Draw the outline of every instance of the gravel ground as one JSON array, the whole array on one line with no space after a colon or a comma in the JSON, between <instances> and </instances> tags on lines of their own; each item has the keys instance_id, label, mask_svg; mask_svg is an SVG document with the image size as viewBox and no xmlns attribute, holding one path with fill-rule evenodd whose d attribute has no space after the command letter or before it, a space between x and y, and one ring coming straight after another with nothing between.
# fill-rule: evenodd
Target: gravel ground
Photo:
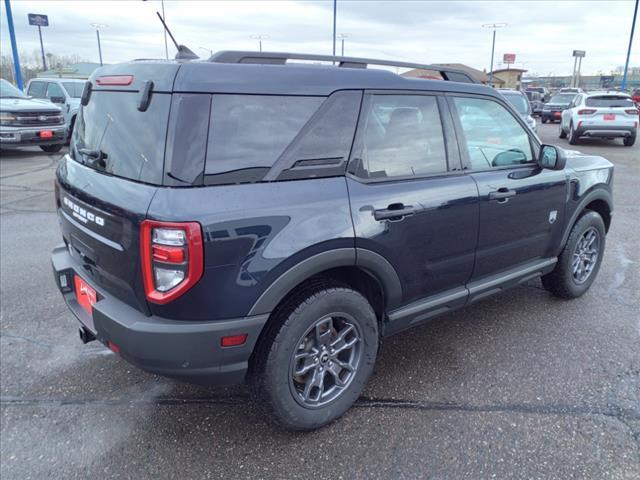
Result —
<instances>
[{"instance_id":1,"label":"gravel ground","mask_svg":"<svg viewBox=\"0 0 640 480\"><path fill-rule=\"evenodd\" d=\"M314 433L294 434L270 426L252 406L243 387L213 390L183 384L140 372L97 343L82 345L77 337L77 324L56 290L49 266L49 251L61 241L52 199L52 180L58 155L47 155L35 149L2 151L0 162L0 244L1 248L0 359L0 476L3 480L55 478L363 478L640 479L640 188L640 145L625 149L620 141L587 140L576 149L604 156L615 164L615 214L600 275L588 295L570 303L549 296L538 280L439 319L386 341L374 375L357 405L340 420ZM539 125L542 141L568 146L565 140L557 140L557 125Z\"/></svg>"}]
</instances>

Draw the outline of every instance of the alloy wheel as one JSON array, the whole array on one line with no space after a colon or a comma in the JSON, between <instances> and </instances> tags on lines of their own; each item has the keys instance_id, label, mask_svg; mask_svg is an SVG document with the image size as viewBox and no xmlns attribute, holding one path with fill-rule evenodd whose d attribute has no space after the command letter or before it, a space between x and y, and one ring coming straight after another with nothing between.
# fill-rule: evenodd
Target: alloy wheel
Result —
<instances>
[{"instance_id":1,"label":"alloy wheel","mask_svg":"<svg viewBox=\"0 0 640 480\"><path fill-rule=\"evenodd\" d=\"M574 281L578 284L583 284L591 275L597 263L599 257L600 241L600 234L596 228L590 226L582 235L578 241L572 257L572 272Z\"/></svg>"}]
</instances>

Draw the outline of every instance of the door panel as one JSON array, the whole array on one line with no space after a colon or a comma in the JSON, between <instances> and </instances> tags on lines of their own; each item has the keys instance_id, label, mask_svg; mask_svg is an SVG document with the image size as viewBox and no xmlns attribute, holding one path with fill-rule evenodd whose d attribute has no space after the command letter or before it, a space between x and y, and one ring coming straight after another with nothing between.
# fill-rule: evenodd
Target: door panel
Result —
<instances>
[{"instance_id":1,"label":"door panel","mask_svg":"<svg viewBox=\"0 0 640 480\"><path fill-rule=\"evenodd\" d=\"M480 224L475 267L472 279L480 278L501 271L530 260L549 256L560 240L565 213L564 208L566 195L567 181L564 171L541 170L537 167L506 169L473 173L471 177L477 182L480 199ZM505 198L490 198L503 189L516 194Z\"/></svg>"}]
</instances>

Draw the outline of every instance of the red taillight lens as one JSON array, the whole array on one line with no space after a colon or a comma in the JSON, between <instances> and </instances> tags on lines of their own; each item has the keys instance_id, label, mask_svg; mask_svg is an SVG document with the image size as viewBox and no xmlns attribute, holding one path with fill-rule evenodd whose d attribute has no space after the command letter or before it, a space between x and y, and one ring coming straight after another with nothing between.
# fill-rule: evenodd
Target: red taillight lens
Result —
<instances>
[{"instance_id":1,"label":"red taillight lens","mask_svg":"<svg viewBox=\"0 0 640 480\"><path fill-rule=\"evenodd\" d=\"M221 338L221 346L226 347L239 346L244 344L247 340L248 334L238 334L240 335L226 336Z\"/></svg>"},{"instance_id":2,"label":"red taillight lens","mask_svg":"<svg viewBox=\"0 0 640 480\"><path fill-rule=\"evenodd\" d=\"M625 113L632 115L638 115L639 113L639 111L635 109L627 109L626 108Z\"/></svg>"},{"instance_id":3,"label":"red taillight lens","mask_svg":"<svg viewBox=\"0 0 640 480\"><path fill-rule=\"evenodd\" d=\"M96 84L99 86L126 86L130 85L133 81L133 75L113 75L111 76L101 76L96 79Z\"/></svg>"},{"instance_id":4,"label":"red taillight lens","mask_svg":"<svg viewBox=\"0 0 640 480\"><path fill-rule=\"evenodd\" d=\"M582 109L577 112L578 115L588 115L596 113L596 110L594 109Z\"/></svg>"},{"instance_id":5,"label":"red taillight lens","mask_svg":"<svg viewBox=\"0 0 640 480\"><path fill-rule=\"evenodd\" d=\"M200 224L196 222L164 222L145 220L141 225L140 243L143 280L147 299L153 303L164 304L180 296L200 280L203 272L203 244Z\"/></svg>"}]
</instances>

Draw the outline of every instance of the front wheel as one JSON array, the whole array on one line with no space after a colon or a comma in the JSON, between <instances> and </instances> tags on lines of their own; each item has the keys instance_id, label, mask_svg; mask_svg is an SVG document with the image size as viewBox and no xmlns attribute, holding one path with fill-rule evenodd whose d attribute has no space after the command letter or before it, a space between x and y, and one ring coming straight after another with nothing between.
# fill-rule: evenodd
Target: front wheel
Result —
<instances>
[{"instance_id":1,"label":"front wheel","mask_svg":"<svg viewBox=\"0 0 640 480\"><path fill-rule=\"evenodd\" d=\"M634 145L636 139L636 135L632 135L624 138L623 141L624 146L628 146L629 147Z\"/></svg>"},{"instance_id":2,"label":"front wheel","mask_svg":"<svg viewBox=\"0 0 640 480\"><path fill-rule=\"evenodd\" d=\"M606 233L604 223L600 215L593 211L586 211L574 225L564 248L553 271L542 277L542 284L548 291L561 298L570 299L576 298L584 294L590 287L598 273L604 253Z\"/></svg>"},{"instance_id":3,"label":"front wheel","mask_svg":"<svg viewBox=\"0 0 640 480\"><path fill-rule=\"evenodd\" d=\"M249 376L249 382L253 399L279 425L292 430L312 430L327 424L344 414L358 398L372 371L377 354L378 340L377 318L369 302L359 293L347 287L323 284L304 289L276 311L254 355Z\"/></svg>"},{"instance_id":4,"label":"front wheel","mask_svg":"<svg viewBox=\"0 0 640 480\"><path fill-rule=\"evenodd\" d=\"M579 136L577 132L576 132L574 128L573 123L570 124L570 125L568 137L569 139L569 144L574 145L578 144Z\"/></svg>"},{"instance_id":5,"label":"front wheel","mask_svg":"<svg viewBox=\"0 0 640 480\"><path fill-rule=\"evenodd\" d=\"M547 118L543 117L542 116L541 122L543 123L547 123Z\"/></svg>"},{"instance_id":6,"label":"front wheel","mask_svg":"<svg viewBox=\"0 0 640 480\"><path fill-rule=\"evenodd\" d=\"M49 153L54 153L58 152L62 149L64 145L62 144L57 144L53 145L41 145L40 147L44 152Z\"/></svg>"}]
</instances>

